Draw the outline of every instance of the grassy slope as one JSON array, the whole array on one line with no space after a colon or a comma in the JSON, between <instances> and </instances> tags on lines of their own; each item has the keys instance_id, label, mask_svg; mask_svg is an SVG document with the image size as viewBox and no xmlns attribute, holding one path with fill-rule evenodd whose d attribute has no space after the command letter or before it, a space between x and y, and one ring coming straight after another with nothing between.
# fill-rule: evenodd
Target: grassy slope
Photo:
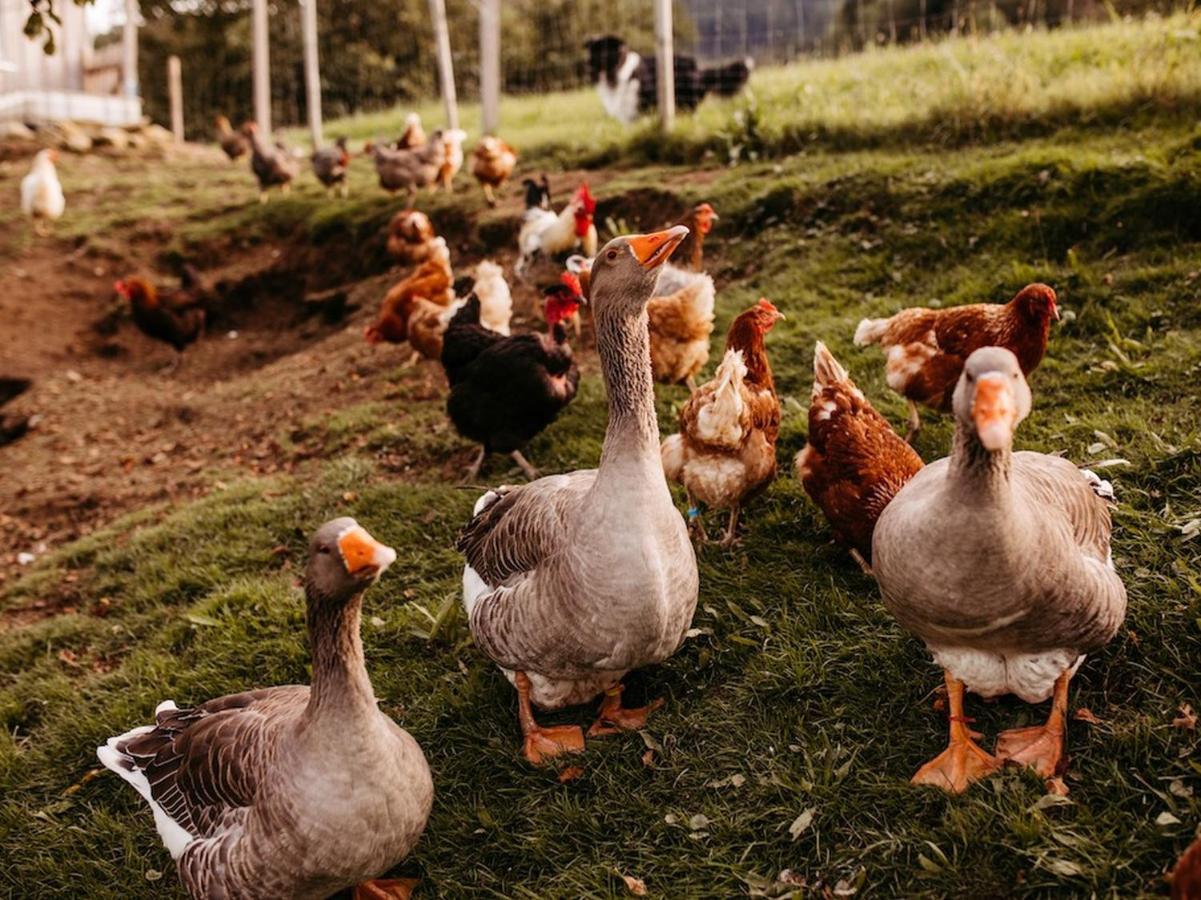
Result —
<instances>
[{"instance_id":1,"label":"grassy slope","mask_svg":"<svg viewBox=\"0 0 1201 900\"><path fill-rule=\"evenodd\" d=\"M1131 129L1077 116L1070 136L1037 137L1057 120L1033 91L1027 138L945 152L942 146L885 140L844 153L829 148L715 173L702 191L724 214L712 256L721 279L718 327L762 293L789 312L769 342L786 406L780 456L786 465L802 443L812 341L826 339L884 411L900 422L902 405L884 389L879 355L849 347L857 318L916 303L1001 299L1034 277L1055 284L1071 317L1054 332L1049 358L1034 378L1035 412L1019 433L1021 445L1085 460L1118 457L1115 556L1130 586L1129 630L1081 669L1072 704L1091 708L1102 724L1071 723L1069 802L1048 803L1036 778L1008 772L956 799L908 786L906 776L941 746L944 724L928 703L937 676L921 647L897 628L877 603L874 585L829 544L825 525L788 474L750 511L748 537L734 553L703 552L700 634L667 665L634 677L634 694L669 697L648 733L659 750L647 769L637 735L591 745L583 778L565 786L519 762L511 688L472 648L455 605L460 561L449 546L474 497L436 478L438 461L459 445L447 431L397 427L387 403L348 409L337 421L305 423L329 451L295 478L245 481L179 510L149 509L44 561L0 599L5 606L70 591L84 611L0 636L0 875L24 896L157 896L178 886L138 798L109 776L75 786L94 765L92 746L114 731L144 721L162 696L189 702L251 685L304 680L307 661L296 578L307 532L328 515L348 511L401 551L399 563L367 600L367 659L382 704L424 744L440 790L429 832L406 866L440 896L622 896L617 870L645 878L653 896L730 896L767 886L782 869L831 884L844 878L871 895L993 895L1012 892L1151 893L1201 820L1199 737L1170 727L1178 704L1201 700L1201 553L1179 530L1201 514L1201 405L1195 387L1201 361L1201 139L1158 100L1195 91L1196 68L1176 60L1179 79L1156 93ZM531 456L550 470L595 463L603 428L603 390L588 378L575 405L533 446ZM239 207L186 225L196 239L251 219L270 233L322 206L310 190L269 210L266 225ZM945 51L932 49L866 59L891 85L904 82ZM1076 32L1029 40L1029 55L1071 68L1087 38ZM985 734L1036 720L1040 709L970 702ZM397 446L427 463L402 484L377 475L373 455ZM680 173L667 168L625 170L609 192L652 187ZM862 72L857 61L801 68L806 80L848 83ZM1152 46L1197 35L1198 20L1173 20L1143 42ZM919 448L927 459L944 454L951 430L940 420L924 431ZM352 228L377 219L385 207L372 197L341 211ZM413 420L439 422L439 401L413 401ZM682 390L659 392L664 427ZM795 841L787 828L807 809L813 822ZM720 113L706 107L697 127L718 128ZM935 121L936 103L915 110L915 121ZM763 102L765 121L791 115ZM474 215L475 194L451 201ZM586 721L579 709L554 720Z\"/></svg>"}]
</instances>

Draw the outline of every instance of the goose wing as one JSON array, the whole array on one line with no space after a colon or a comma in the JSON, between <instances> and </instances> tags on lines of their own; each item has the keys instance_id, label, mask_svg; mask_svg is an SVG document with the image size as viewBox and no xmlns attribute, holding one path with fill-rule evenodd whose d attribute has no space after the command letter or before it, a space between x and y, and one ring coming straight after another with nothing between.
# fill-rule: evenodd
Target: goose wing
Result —
<instances>
[{"instance_id":1,"label":"goose wing","mask_svg":"<svg viewBox=\"0 0 1201 900\"><path fill-rule=\"evenodd\" d=\"M1096 489L1088 474L1078 469L1067 459L1032 452L1014 453L1014 464L1031 499L1040 506L1059 510L1069 521L1075 541L1082 552L1102 562L1109 561L1112 525L1108 502Z\"/></svg>"}]
</instances>

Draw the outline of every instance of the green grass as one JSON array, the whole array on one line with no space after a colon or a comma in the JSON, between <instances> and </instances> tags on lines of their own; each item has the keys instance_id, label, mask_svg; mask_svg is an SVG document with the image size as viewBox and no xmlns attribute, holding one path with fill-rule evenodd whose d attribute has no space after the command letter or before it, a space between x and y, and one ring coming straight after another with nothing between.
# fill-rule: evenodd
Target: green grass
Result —
<instances>
[{"instance_id":1,"label":"green grass","mask_svg":"<svg viewBox=\"0 0 1201 900\"><path fill-rule=\"evenodd\" d=\"M178 883L139 798L113 777L85 780L104 737L145 721L160 698L186 703L255 685L305 681L308 669L297 578L307 534L328 516L349 512L401 553L398 562L365 602L367 663L383 707L416 736L430 757L438 792L430 828L402 872L423 876L425 896L625 897L619 873L641 877L654 897L787 896L782 869L806 880L811 894L844 881L861 896L1152 895L1201 822L1201 737L1170 725L1181 703L1201 707L1201 548L1186 526L1201 513L1201 133L1177 115L1172 87L1150 92L1144 115L1106 121L1116 89L1088 61L1088 46L1144 47L1148 65L1171 67L1145 49L1198 25L1183 19L995 41L1047 75L1045 97L1016 89L1006 96L1067 130L1018 129L976 144L969 128L954 140L960 147L911 140L913 123L934 122L946 104L917 97L909 109L872 110L870 102L966 44L862 56L865 94L819 110L768 111L764 85L755 85L768 134L788 134L787 115L829 122L824 132L890 135L706 172L703 187L683 168L635 165L639 138L620 152L631 163L606 184L602 199L634 228L656 203L709 199L723 215L709 255L719 282L718 327L763 294L788 314L768 341L785 408L780 481L748 511L746 539L734 552L703 551L696 636L669 663L633 676L631 694L669 699L646 733L590 744L584 777L565 785L520 761L512 688L472 646L457 605L461 560L451 546L475 496L448 483L447 457L465 446L440 425L438 398L357 405L330 420L299 423L294 438L323 452L292 476L239 482L194 503L145 510L52 555L0 595L0 608L69 594L80 611L0 635L0 883L22 897L179 895ZM1033 776L1006 771L957 798L908 785L908 776L943 745L944 719L929 706L938 677L923 648L881 609L874 584L829 542L828 528L790 474L792 456L803 444L813 341L825 339L881 410L899 424L903 404L884 387L880 354L850 347L856 320L909 305L1003 299L1034 278L1056 286L1066 315L1033 382L1035 411L1019 432L1019 444L1087 463L1117 457L1114 557L1131 593L1126 629L1080 669L1071 698L1102 721L1069 724L1070 797L1056 801ZM201 207L169 211L196 247L244 230L306 242L371 229L390 209L360 175L351 205L326 205L310 187L268 209L216 204L230 176L189 171ZM604 428L604 390L591 375L573 406L529 451L547 471L595 464ZM985 734L1036 721L1043 711L1009 699L988 706L973 698L968 708ZM491 220L474 193L463 190L434 208L476 230ZM950 422L930 416L918 448L928 460L947 452ZM711 141L720 112L707 106L681 140ZM660 424L667 431L684 390L659 389ZM798 67L816 78L850 78L849 62ZM410 468L399 478L378 461L385 450L400 453ZM141 194L100 215L136 218ZM145 190L166 199L171 176L156 174ZM572 710L549 720L587 722L589 710ZM794 837L788 829L806 811L811 823ZM979 79L1005 82L979 59Z\"/></svg>"}]
</instances>

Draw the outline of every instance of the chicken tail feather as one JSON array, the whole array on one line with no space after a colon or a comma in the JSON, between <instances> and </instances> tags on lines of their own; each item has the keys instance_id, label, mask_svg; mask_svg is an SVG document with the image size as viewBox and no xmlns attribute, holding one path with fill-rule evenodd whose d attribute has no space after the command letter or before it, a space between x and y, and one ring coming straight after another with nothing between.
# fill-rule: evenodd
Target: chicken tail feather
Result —
<instances>
[{"instance_id":1,"label":"chicken tail feather","mask_svg":"<svg viewBox=\"0 0 1201 900\"><path fill-rule=\"evenodd\" d=\"M853 341L856 346L862 346L877 343L884 337L888 329L890 319L862 319L857 327L854 336Z\"/></svg>"},{"instance_id":2,"label":"chicken tail feather","mask_svg":"<svg viewBox=\"0 0 1201 900\"><path fill-rule=\"evenodd\" d=\"M815 389L827 387L839 382L844 382L850 379L846 370L834 357L823 342L819 341L815 344L814 359L814 367Z\"/></svg>"}]
</instances>

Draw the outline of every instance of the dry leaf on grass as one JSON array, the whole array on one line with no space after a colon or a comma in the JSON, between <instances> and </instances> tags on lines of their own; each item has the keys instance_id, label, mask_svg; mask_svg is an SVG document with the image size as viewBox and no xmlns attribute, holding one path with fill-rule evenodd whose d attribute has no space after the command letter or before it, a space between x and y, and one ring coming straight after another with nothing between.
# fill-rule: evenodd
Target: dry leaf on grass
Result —
<instances>
[{"instance_id":1,"label":"dry leaf on grass","mask_svg":"<svg viewBox=\"0 0 1201 900\"><path fill-rule=\"evenodd\" d=\"M647 890L644 880L635 877L619 873L631 895L642 897L647 895Z\"/></svg>"},{"instance_id":2,"label":"dry leaf on grass","mask_svg":"<svg viewBox=\"0 0 1201 900\"><path fill-rule=\"evenodd\" d=\"M1056 796L1064 797L1069 794L1069 788L1061 777L1057 776L1047 779L1045 787L1048 794Z\"/></svg>"},{"instance_id":3,"label":"dry leaf on grass","mask_svg":"<svg viewBox=\"0 0 1201 900\"><path fill-rule=\"evenodd\" d=\"M558 777L559 782L565 784L575 780L579 778L583 775L585 770L581 767L577 766L572 766L566 768L559 772Z\"/></svg>"},{"instance_id":4,"label":"dry leaf on grass","mask_svg":"<svg viewBox=\"0 0 1201 900\"><path fill-rule=\"evenodd\" d=\"M1083 707L1077 710L1074 715L1074 719L1091 724L1101 724L1102 720L1095 715L1089 708Z\"/></svg>"},{"instance_id":5,"label":"dry leaf on grass","mask_svg":"<svg viewBox=\"0 0 1201 900\"><path fill-rule=\"evenodd\" d=\"M1192 731L1196 729L1198 717L1189 704L1183 704L1179 709L1179 715L1172 720L1172 725L1176 728Z\"/></svg>"}]
</instances>

